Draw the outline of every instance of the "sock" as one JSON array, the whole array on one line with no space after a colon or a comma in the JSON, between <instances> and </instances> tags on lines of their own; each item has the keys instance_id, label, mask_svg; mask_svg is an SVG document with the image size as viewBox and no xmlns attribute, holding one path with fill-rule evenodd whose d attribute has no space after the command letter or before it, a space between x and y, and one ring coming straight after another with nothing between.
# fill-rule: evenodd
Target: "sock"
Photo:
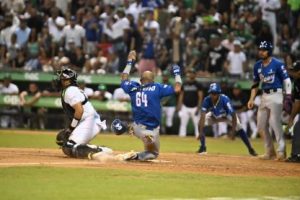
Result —
<instances>
[{"instance_id":1,"label":"sock","mask_svg":"<svg viewBox=\"0 0 300 200\"><path fill-rule=\"evenodd\" d=\"M248 149L252 149L252 147L249 140L247 135L243 129L242 129L238 131L238 133L240 136L240 137L244 143L247 147Z\"/></svg>"},{"instance_id":2,"label":"sock","mask_svg":"<svg viewBox=\"0 0 300 200\"><path fill-rule=\"evenodd\" d=\"M205 137L203 134L200 138L200 147L206 147Z\"/></svg>"}]
</instances>

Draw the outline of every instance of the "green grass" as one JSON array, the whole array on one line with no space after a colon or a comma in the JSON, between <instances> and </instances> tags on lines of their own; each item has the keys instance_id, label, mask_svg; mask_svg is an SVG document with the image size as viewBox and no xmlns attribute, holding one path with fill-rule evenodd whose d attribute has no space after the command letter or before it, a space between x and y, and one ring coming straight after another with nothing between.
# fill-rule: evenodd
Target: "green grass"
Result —
<instances>
[{"instance_id":1,"label":"green grass","mask_svg":"<svg viewBox=\"0 0 300 200\"><path fill-rule=\"evenodd\" d=\"M43 134L30 134L18 133L18 131L14 131L2 130L0 133L0 147L12 147L35 148L57 148L55 141L55 131L50 134L47 132L40 132ZM104 134L100 133L92 142L94 144L104 145L112 148L119 151L138 150L143 149L143 143L135 137L126 135L118 136L111 134ZM161 136L161 152L180 152L191 153L196 151L199 147L199 143L194 137L180 138L176 136ZM244 145L241 140L237 138L233 141L226 139L214 139L208 137L207 140L208 153L215 153L239 155L247 155L248 153ZM263 145L262 140L258 139L251 141L258 153L263 153ZM288 150L290 150L290 144L288 144Z\"/></svg>"},{"instance_id":2,"label":"green grass","mask_svg":"<svg viewBox=\"0 0 300 200\"><path fill-rule=\"evenodd\" d=\"M0 168L0 192L2 199L8 200L13 199L31 200L34 199L66 199L72 200L77 199L102 199L113 200L128 199L133 200L154 199L162 199L189 198L198 199L210 197L233 197L237 198L246 197L252 197L275 196L280 197L295 196L299 196L299 179L293 178L268 178L246 177L235 177L199 175L188 173L175 173L145 172L121 170L97 169L72 169L45 167L24 167L20 168Z\"/></svg>"},{"instance_id":3,"label":"green grass","mask_svg":"<svg viewBox=\"0 0 300 200\"><path fill-rule=\"evenodd\" d=\"M230 176L218 176L196 173L143 171L123 169L109 169L104 167L98 168L65 168L40 166L42 167L14 167L0 168L0 199L7 200L64 199L77 200L81 199L96 200L118 200L122 199L127 200L162 199L166 200L193 199L203 199L211 197L230 197L236 199L246 198L269 199L265 196L277 197L277 199L294 196L293 200L300 199L300 181L299 177L252 177ZM6 131L0 130L0 147L46 148L57 148L55 144L55 133L51 134L44 132L41 134L21 134L16 131ZM92 142L95 144L100 144L108 146L118 151L139 150L143 148L141 143L137 138L126 136L117 136L110 134L101 134ZM175 136L161 136L161 152L178 152L193 153L198 147L198 142L193 137L183 138L179 138ZM238 137L234 142L227 139L219 139L207 138L208 150L211 153L217 153L237 155L246 155L247 153L243 144ZM254 146L258 152L263 153L263 142L259 139L252 141ZM288 141L288 149L290 149L290 145Z\"/></svg>"}]
</instances>

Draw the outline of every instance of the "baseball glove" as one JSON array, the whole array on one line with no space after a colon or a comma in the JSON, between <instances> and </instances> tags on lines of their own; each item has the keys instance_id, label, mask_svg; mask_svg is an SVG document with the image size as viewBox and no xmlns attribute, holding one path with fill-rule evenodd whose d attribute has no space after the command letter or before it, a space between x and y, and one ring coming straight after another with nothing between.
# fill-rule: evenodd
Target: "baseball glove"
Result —
<instances>
[{"instance_id":1,"label":"baseball glove","mask_svg":"<svg viewBox=\"0 0 300 200\"><path fill-rule=\"evenodd\" d=\"M56 137L56 144L60 146L63 146L68 140L71 133L72 132L68 129L64 129L60 131L59 132Z\"/></svg>"},{"instance_id":2,"label":"baseball glove","mask_svg":"<svg viewBox=\"0 0 300 200\"><path fill-rule=\"evenodd\" d=\"M285 95L283 103L283 109L286 113L291 114L293 102L292 100L292 96L290 95Z\"/></svg>"}]
</instances>

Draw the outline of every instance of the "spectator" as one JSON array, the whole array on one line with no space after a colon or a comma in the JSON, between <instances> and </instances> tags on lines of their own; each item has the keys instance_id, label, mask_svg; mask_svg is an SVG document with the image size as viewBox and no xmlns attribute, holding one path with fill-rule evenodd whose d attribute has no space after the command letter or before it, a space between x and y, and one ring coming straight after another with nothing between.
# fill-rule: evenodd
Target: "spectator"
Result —
<instances>
[{"instance_id":1,"label":"spectator","mask_svg":"<svg viewBox=\"0 0 300 200\"><path fill-rule=\"evenodd\" d=\"M115 100L122 102L129 102L130 100L130 96L124 92L125 91L121 88L116 88L113 93L112 99Z\"/></svg>"},{"instance_id":2,"label":"spectator","mask_svg":"<svg viewBox=\"0 0 300 200\"><path fill-rule=\"evenodd\" d=\"M106 85L102 84L101 83L98 87L98 91L97 89L94 93L93 99L94 98L101 101L107 101L112 99L112 95L108 90L107 92L107 88Z\"/></svg>"},{"instance_id":3,"label":"spectator","mask_svg":"<svg viewBox=\"0 0 300 200\"><path fill-rule=\"evenodd\" d=\"M86 31L86 35L85 35L87 43L86 44L86 53L90 55L95 55L96 53L97 42L100 40L101 33L102 31L102 27L100 26L93 10L89 9L87 13L86 20L83 26Z\"/></svg>"},{"instance_id":4,"label":"spectator","mask_svg":"<svg viewBox=\"0 0 300 200\"><path fill-rule=\"evenodd\" d=\"M18 107L14 106L5 106L1 108L0 124L2 128L15 128L19 126L17 117L18 111L19 113ZM7 74L3 77L3 81L0 85L0 95L18 95L19 91L19 90L18 86L11 82L11 76Z\"/></svg>"},{"instance_id":5,"label":"spectator","mask_svg":"<svg viewBox=\"0 0 300 200\"><path fill-rule=\"evenodd\" d=\"M39 89L38 85L35 83L30 83L27 90L21 92L19 96L20 98L20 104L22 108L25 115L25 123L29 128L34 129L44 129L45 127L45 123L44 119L45 109L43 108L34 107L34 105L40 98L42 94Z\"/></svg>"},{"instance_id":6,"label":"spectator","mask_svg":"<svg viewBox=\"0 0 300 200\"><path fill-rule=\"evenodd\" d=\"M225 63L225 68L230 77L236 78L240 78L244 76L246 70L247 64L246 56L244 52L242 50L242 45L240 41L238 40L236 40L233 42L234 46L234 50L229 52L227 56L227 59Z\"/></svg>"},{"instance_id":7,"label":"spectator","mask_svg":"<svg viewBox=\"0 0 300 200\"><path fill-rule=\"evenodd\" d=\"M25 47L29 39L30 34L31 30L27 25L27 17L23 15L21 15L20 17L19 15L20 23L19 27L16 28L15 33L17 36L17 41L18 45L22 48L26 48Z\"/></svg>"},{"instance_id":8,"label":"spectator","mask_svg":"<svg viewBox=\"0 0 300 200\"><path fill-rule=\"evenodd\" d=\"M209 73L214 76L219 75L219 76L223 74L223 69L226 58L228 52L227 51L221 44L220 36L214 34L210 36L210 44L211 46L208 51L208 55L206 63L206 68Z\"/></svg>"},{"instance_id":9,"label":"spectator","mask_svg":"<svg viewBox=\"0 0 300 200\"><path fill-rule=\"evenodd\" d=\"M78 83L78 87L83 91L86 97L91 98L92 98L94 94L94 90L91 88L86 86L86 82L84 80L80 80L76 83Z\"/></svg>"},{"instance_id":10,"label":"spectator","mask_svg":"<svg viewBox=\"0 0 300 200\"><path fill-rule=\"evenodd\" d=\"M69 21L70 23L70 24L64 27L62 36L65 42L65 48L66 50L70 50L71 49L70 45L70 41L73 40L75 46L78 47L84 47L85 45L85 29L77 23L77 20L75 16L71 16Z\"/></svg>"}]
</instances>

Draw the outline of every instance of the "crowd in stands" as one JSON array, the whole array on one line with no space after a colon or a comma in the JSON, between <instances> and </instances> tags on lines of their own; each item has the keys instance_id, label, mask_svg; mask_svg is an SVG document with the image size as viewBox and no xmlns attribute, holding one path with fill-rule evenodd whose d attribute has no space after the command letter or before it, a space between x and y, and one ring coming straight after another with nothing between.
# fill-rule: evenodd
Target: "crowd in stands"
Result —
<instances>
[{"instance_id":1,"label":"crowd in stands","mask_svg":"<svg viewBox=\"0 0 300 200\"><path fill-rule=\"evenodd\" d=\"M126 56L130 50L135 49L139 57L136 66L136 72L150 70L159 74L171 64L176 63L185 69L192 68L197 71L198 76L205 77L217 76L248 77L250 70L256 58L256 46L262 40L271 41L274 45L274 53L288 63L300 56L300 1L294 0L164 0L13 0L2 0L0 4L0 69L20 69L32 71L53 71L65 64L70 64L79 72L98 74L112 73L117 75L126 64Z\"/></svg>"}]
</instances>

